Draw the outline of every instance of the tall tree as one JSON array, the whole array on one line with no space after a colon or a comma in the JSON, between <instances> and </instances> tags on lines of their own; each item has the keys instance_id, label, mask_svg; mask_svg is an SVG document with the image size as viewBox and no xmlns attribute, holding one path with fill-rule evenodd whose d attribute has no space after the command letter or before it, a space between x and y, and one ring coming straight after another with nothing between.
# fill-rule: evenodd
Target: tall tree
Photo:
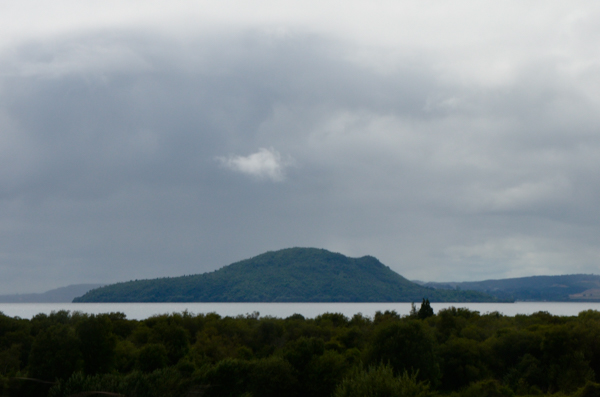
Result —
<instances>
[{"instance_id":1,"label":"tall tree","mask_svg":"<svg viewBox=\"0 0 600 397\"><path fill-rule=\"evenodd\" d=\"M424 319L433 316L434 314L433 308L432 308L428 299L423 298L423 300L420 308L418 312L418 318L420 319Z\"/></svg>"}]
</instances>

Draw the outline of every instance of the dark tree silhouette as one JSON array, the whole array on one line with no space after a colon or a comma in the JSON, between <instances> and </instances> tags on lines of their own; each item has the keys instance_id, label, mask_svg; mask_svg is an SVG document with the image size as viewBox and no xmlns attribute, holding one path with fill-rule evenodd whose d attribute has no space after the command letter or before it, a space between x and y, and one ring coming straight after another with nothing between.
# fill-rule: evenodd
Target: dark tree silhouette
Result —
<instances>
[{"instance_id":1,"label":"dark tree silhouette","mask_svg":"<svg viewBox=\"0 0 600 397\"><path fill-rule=\"evenodd\" d=\"M418 318L420 319L424 319L430 317L434 315L434 312L430 304L429 299L426 299L424 297L420 308L418 312Z\"/></svg>"}]
</instances>

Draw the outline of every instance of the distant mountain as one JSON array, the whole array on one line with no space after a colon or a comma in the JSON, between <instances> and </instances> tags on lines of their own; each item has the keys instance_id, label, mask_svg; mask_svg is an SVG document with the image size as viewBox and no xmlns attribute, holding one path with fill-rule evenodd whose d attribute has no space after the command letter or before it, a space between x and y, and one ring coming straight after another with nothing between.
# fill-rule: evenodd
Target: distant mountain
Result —
<instances>
[{"instance_id":1,"label":"distant mountain","mask_svg":"<svg viewBox=\"0 0 600 397\"><path fill-rule=\"evenodd\" d=\"M423 286L427 286L442 290L473 290L487 293L503 300L532 301L600 301L600 276L596 275L576 274L574 275L544 276L537 276L473 282L424 283Z\"/></svg>"},{"instance_id":2,"label":"distant mountain","mask_svg":"<svg viewBox=\"0 0 600 397\"><path fill-rule=\"evenodd\" d=\"M91 290L102 286L102 284L76 284L47 291L43 293L19 294L5 295L0 295L0 303L68 303L72 302L74 298L82 295Z\"/></svg>"},{"instance_id":3,"label":"distant mountain","mask_svg":"<svg viewBox=\"0 0 600 397\"><path fill-rule=\"evenodd\" d=\"M447 290L438 290L413 283L393 271L373 257L351 258L321 249L307 248L291 248L264 254L226 266L214 272L188 276L131 281L105 286L88 292L73 302L412 302L419 302L424 298L434 301L455 302L478 301L487 302L497 300L482 292Z\"/></svg>"}]
</instances>

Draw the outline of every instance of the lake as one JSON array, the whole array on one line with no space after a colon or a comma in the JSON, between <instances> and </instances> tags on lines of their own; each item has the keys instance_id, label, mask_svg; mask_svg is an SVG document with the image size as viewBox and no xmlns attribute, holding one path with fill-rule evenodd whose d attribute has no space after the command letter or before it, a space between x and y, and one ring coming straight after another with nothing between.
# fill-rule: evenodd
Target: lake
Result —
<instances>
[{"instance_id":1,"label":"lake","mask_svg":"<svg viewBox=\"0 0 600 397\"><path fill-rule=\"evenodd\" d=\"M53 311L66 310L94 314L114 312L122 312L126 314L127 318L140 320L159 314L187 311L194 314L214 312L222 316L234 316L250 314L254 312L259 312L261 317L268 316L284 318L297 313L308 318L312 318L324 313L341 313L349 317L359 313L371 317L378 311L393 310L404 316L410 313L411 303L0 303L0 312L12 317L31 318L37 314L42 313L49 314ZM600 302L518 302L514 303L432 303L431 305L435 312L441 309L453 306L466 308L483 314L496 311L508 316L513 316L517 314L530 314L540 311L546 311L554 315L567 316L573 316L584 310L595 310L600 311ZM421 305L417 302L417 309Z\"/></svg>"}]
</instances>

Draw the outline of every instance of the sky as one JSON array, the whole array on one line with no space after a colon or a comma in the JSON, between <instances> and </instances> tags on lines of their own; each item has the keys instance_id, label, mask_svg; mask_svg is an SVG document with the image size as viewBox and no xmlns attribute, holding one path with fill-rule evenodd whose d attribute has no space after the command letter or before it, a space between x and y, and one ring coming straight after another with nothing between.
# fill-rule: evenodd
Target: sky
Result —
<instances>
[{"instance_id":1,"label":"sky","mask_svg":"<svg viewBox=\"0 0 600 397\"><path fill-rule=\"evenodd\" d=\"M538 275L600 273L600 3L585 1L390 1L256 0L188 1L124 0L5 0L0 3L0 294L38 292L75 283L104 283L208 272L267 251L293 247L319 247L354 257L371 255L407 278L428 281L466 281Z\"/></svg>"}]
</instances>

